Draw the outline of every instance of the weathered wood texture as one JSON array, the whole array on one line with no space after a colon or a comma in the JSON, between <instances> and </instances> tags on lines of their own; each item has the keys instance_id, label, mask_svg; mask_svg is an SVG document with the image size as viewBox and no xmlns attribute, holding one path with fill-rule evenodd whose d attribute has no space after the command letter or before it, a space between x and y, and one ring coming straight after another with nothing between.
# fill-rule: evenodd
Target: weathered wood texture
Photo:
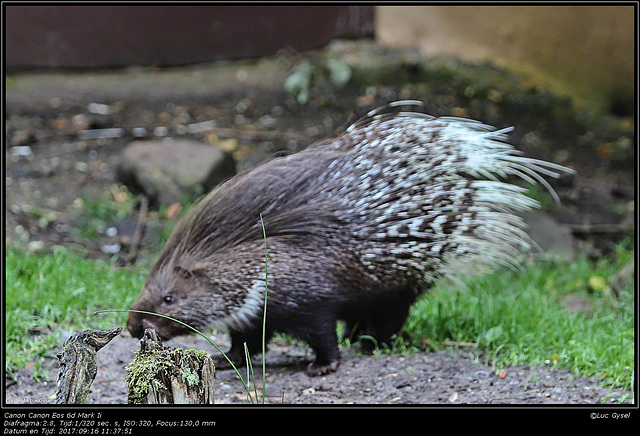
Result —
<instances>
[{"instance_id":1,"label":"weathered wood texture","mask_svg":"<svg viewBox=\"0 0 640 436\"><path fill-rule=\"evenodd\" d=\"M164 346L154 330L147 329L141 341L141 349L137 352L135 360L127 367L127 404L214 404L214 366L207 352L174 348L168 348Z\"/></svg>"},{"instance_id":2,"label":"weathered wood texture","mask_svg":"<svg viewBox=\"0 0 640 436\"><path fill-rule=\"evenodd\" d=\"M110 329L100 330L86 330L76 333L65 341L62 352L57 355L60 367L58 375L55 404L83 404L85 401L97 372L96 352L106 345L122 331L122 327L115 327Z\"/></svg>"}]
</instances>

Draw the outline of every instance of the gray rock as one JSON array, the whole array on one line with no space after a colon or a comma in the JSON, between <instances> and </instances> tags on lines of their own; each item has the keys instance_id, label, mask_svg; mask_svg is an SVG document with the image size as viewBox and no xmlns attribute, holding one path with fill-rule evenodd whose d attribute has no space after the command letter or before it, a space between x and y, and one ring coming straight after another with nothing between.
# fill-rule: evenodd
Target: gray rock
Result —
<instances>
[{"instance_id":1,"label":"gray rock","mask_svg":"<svg viewBox=\"0 0 640 436\"><path fill-rule=\"evenodd\" d=\"M623 268L610 277L609 284L617 295L622 289L628 285L633 283L635 276L635 262L632 260L626 264Z\"/></svg>"},{"instance_id":2,"label":"gray rock","mask_svg":"<svg viewBox=\"0 0 640 436\"><path fill-rule=\"evenodd\" d=\"M161 141L137 141L133 142L123 150L115 172L120 181L135 191L142 191L153 201L163 204L169 204L179 201L189 194L195 192L201 187L207 192L223 181L235 174L235 163L232 156L214 146L188 140L165 139Z\"/></svg>"},{"instance_id":3,"label":"gray rock","mask_svg":"<svg viewBox=\"0 0 640 436\"><path fill-rule=\"evenodd\" d=\"M520 214L529 227L528 232L533 240L535 241L546 255L553 258L571 261L575 259L576 254L574 246L574 239L569 227L557 221L546 213L542 211L531 211Z\"/></svg>"}]
</instances>

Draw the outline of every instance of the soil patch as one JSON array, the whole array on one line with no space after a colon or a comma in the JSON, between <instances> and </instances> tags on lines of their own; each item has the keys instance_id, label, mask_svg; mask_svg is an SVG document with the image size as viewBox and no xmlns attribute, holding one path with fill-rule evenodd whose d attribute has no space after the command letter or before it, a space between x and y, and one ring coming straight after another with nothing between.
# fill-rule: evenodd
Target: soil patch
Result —
<instances>
[{"instance_id":1,"label":"soil patch","mask_svg":"<svg viewBox=\"0 0 640 436\"><path fill-rule=\"evenodd\" d=\"M303 370L312 360L312 352L282 343L272 343L266 357L266 404L386 404L391 405L414 404L580 404L584 405L617 402L631 403L632 399L628 392L603 388L598 381L574 376L569 372L551 367L521 366L494 368L475 359L472 352L444 352L373 356L360 355L354 348L342 348L343 360L337 372L323 377L308 377ZM97 353L98 373L87 398L87 404L124 404L126 397L125 366L134 359L134 350L139 350L139 341L125 332ZM51 403L56 389L57 363L47 372L52 382L34 382L29 369L20 370L14 383L6 389L7 404L36 404ZM216 371L215 404L250 405L245 389L234 370ZM212 346L201 337L175 338L165 345L210 350ZM262 364L259 356L252 361L260 398L262 394ZM218 335L214 340L224 350L228 345L225 335ZM246 380L246 368L240 368L242 374ZM249 384L254 399L253 384Z\"/></svg>"}]
</instances>

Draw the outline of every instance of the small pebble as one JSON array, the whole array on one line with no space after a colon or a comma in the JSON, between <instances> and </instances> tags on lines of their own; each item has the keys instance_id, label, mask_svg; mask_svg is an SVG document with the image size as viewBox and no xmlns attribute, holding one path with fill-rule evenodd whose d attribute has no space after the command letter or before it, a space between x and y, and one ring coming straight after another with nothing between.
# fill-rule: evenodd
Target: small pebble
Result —
<instances>
[{"instance_id":1,"label":"small pebble","mask_svg":"<svg viewBox=\"0 0 640 436\"><path fill-rule=\"evenodd\" d=\"M154 135L159 137L163 137L168 135L168 128L164 126L159 126L154 129Z\"/></svg>"},{"instance_id":2,"label":"small pebble","mask_svg":"<svg viewBox=\"0 0 640 436\"><path fill-rule=\"evenodd\" d=\"M121 128L106 128L104 129L81 130L78 134L79 139L87 139L110 138L121 138L124 134L124 130Z\"/></svg>"},{"instance_id":3,"label":"small pebble","mask_svg":"<svg viewBox=\"0 0 640 436\"><path fill-rule=\"evenodd\" d=\"M91 113L105 115L109 114L110 110L110 108L108 105L96 103L90 103L88 106L88 111Z\"/></svg>"},{"instance_id":4,"label":"small pebble","mask_svg":"<svg viewBox=\"0 0 640 436\"><path fill-rule=\"evenodd\" d=\"M121 248L120 244L115 243L117 244L110 244L112 245L106 244L101 246L101 251L107 254L115 254L119 252Z\"/></svg>"},{"instance_id":5,"label":"small pebble","mask_svg":"<svg viewBox=\"0 0 640 436\"><path fill-rule=\"evenodd\" d=\"M43 241L32 241L27 244L28 251L38 251L43 249L45 245Z\"/></svg>"},{"instance_id":6,"label":"small pebble","mask_svg":"<svg viewBox=\"0 0 640 436\"><path fill-rule=\"evenodd\" d=\"M132 135L137 138L145 137L147 134L147 130L143 127L136 127L132 129Z\"/></svg>"},{"instance_id":7,"label":"small pebble","mask_svg":"<svg viewBox=\"0 0 640 436\"><path fill-rule=\"evenodd\" d=\"M30 146L15 146L10 148L12 156L27 156L32 154L32 151Z\"/></svg>"}]
</instances>

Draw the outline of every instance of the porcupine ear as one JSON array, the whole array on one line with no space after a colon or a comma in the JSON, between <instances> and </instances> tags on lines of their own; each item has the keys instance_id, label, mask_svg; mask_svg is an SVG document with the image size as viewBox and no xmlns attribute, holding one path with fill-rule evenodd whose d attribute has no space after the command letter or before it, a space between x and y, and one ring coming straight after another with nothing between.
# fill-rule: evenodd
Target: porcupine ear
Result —
<instances>
[{"instance_id":1,"label":"porcupine ear","mask_svg":"<svg viewBox=\"0 0 640 436\"><path fill-rule=\"evenodd\" d=\"M206 278L206 273L202 268L197 265L191 266L193 267L188 268L178 265L174 266L174 273L179 277L186 280L201 279Z\"/></svg>"}]
</instances>

